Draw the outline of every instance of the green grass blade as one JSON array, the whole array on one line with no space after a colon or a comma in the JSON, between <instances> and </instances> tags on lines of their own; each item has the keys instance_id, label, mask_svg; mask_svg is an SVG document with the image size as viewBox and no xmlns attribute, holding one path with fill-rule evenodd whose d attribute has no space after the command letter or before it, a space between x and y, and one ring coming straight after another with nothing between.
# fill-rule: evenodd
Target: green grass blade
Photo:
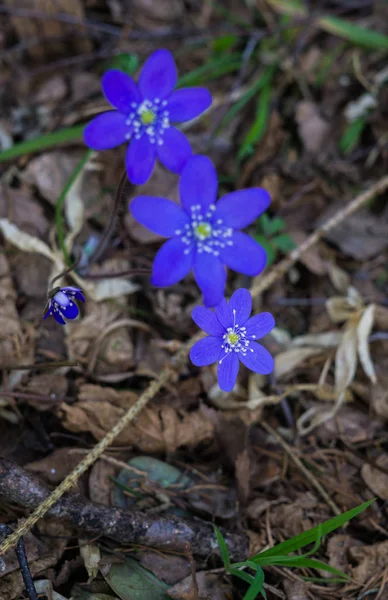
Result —
<instances>
[{"instance_id":1,"label":"green grass blade","mask_svg":"<svg viewBox=\"0 0 388 600\"><path fill-rule=\"evenodd\" d=\"M339 142L339 147L341 151L345 154L347 154L353 150L356 146L359 140L364 128L366 124L366 117L362 116L355 120L347 126Z\"/></svg>"},{"instance_id":2,"label":"green grass blade","mask_svg":"<svg viewBox=\"0 0 388 600\"><path fill-rule=\"evenodd\" d=\"M273 65L267 68L263 76L264 80L262 89L258 99L255 121L246 135L238 154L239 159L244 159L252 153L256 144L261 140L265 132L269 113L272 94L272 82L275 70Z\"/></svg>"},{"instance_id":3,"label":"green grass blade","mask_svg":"<svg viewBox=\"0 0 388 600\"><path fill-rule=\"evenodd\" d=\"M64 219L63 214L63 207L66 197L91 156L92 150L88 149L73 171L55 204L55 218L57 234L59 246L63 254L68 265L71 263L69 255L65 243Z\"/></svg>"},{"instance_id":4,"label":"green grass blade","mask_svg":"<svg viewBox=\"0 0 388 600\"><path fill-rule=\"evenodd\" d=\"M228 571L228 573L239 578L249 584L250 584L254 581L254 577L251 575L242 570L238 569L230 568Z\"/></svg>"},{"instance_id":5,"label":"green grass blade","mask_svg":"<svg viewBox=\"0 0 388 600\"><path fill-rule=\"evenodd\" d=\"M239 69L241 65L242 57L241 53L236 52L214 58L203 65L179 78L177 86L177 89L184 87L197 85L201 84L205 81L211 80L219 77L225 74L230 73Z\"/></svg>"},{"instance_id":6,"label":"green grass blade","mask_svg":"<svg viewBox=\"0 0 388 600\"><path fill-rule=\"evenodd\" d=\"M0 153L0 162L7 161L24 155L49 149L57 146L62 143L78 141L78 140L82 139L85 124L62 129L58 131L40 136L36 138L18 143Z\"/></svg>"},{"instance_id":7,"label":"green grass blade","mask_svg":"<svg viewBox=\"0 0 388 600\"><path fill-rule=\"evenodd\" d=\"M388 49L388 36L363 27L356 24L334 16L326 16L318 19L317 23L321 28L327 32L338 36L350 42L355 45L363 46L370 49Z\"/></svg>"},{"instance_id":8,"label":"green grass blade","mask_svg":"<svg viewBox=\"0 0 388 600\"><path fill-rule=\"evenodd\" d=\"M286 567L291 568L311 568L325 571L337 576L338 577L342 577L344 581L350 578L344 573L318 560L314 559L307 558L289 557L289 559L285 560L276 561L276 557L274 557L273 565Z\"/></svg>"},{"instance_id":9,"label":"green grass blade","mask_svg":"<svg viewBox=\"0 0 388 600\"><path fill-rule=\"evenodd\" d=\"M388 36L363 27L339 17L331 16L322 16L316 20L316 24L322 29L327 32L335 35L355 45L363 46L370 49L388 49ZM308 17L308 13L300 0L266 0L278 13L300 18Z\"/></svg>"},{"instance_id":10,"label":"green grass blade","mask_svg":"<svg viewBox=\"0 0 388 600\"><path fill-rule=\"evenodd\" d=\"M264 582L264 573L261 568L257 568L255 577L248 590L244 596L244 600L255 600L258 595L262 591Z\"/></svg>"},{"instance_id":11,"label":"green grass blade","mask_svg":"<svg viewBox=\"0 0 388 600\"><path fill-rule=\"evenodd\" d=\"M256 562L266 557L275 556L280 554L285 555L294 552L307 545L316 541L320 531L322 536L327 534L342 526L342 525L368 508L374 501L373 499L352 509L298 535L250 558L250 560Z\"/></svg>"},{"instance_id":12,"label":"green grass blade","mask_svg":"<svg viewBox=\"0 0 388 600\"><path fill-rule=\"evenodd\" d=\"M230 561L228 549L224 538L222 534L218 528L214 525L214 529L217 540L219 546L222 559L224 564L225 570L228 570L230 565Z\"/></svg>"}]
</instances>

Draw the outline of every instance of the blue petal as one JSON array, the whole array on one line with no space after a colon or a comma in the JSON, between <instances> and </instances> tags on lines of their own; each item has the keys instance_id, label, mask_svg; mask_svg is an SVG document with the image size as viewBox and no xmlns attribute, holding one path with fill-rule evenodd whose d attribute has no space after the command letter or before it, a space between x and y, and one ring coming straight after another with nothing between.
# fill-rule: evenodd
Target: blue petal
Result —
<instances>
[{"instance_id":1,"label":"blue petal","mask_svg":"<svg viewBox=\"0 0 388 600\"><path fill-rule=\"evenodd\" d=\"M221 389L226 392L232 391L236 383L237 376L239 368L239 361L235 352L230 352L219 361L218 368L218 384Z\"/></svg>"},{"instance_id":2,"label":"blue petal","mask_svg":"<svg viewBox=\"0 0 388 600\"><path fill-rule=\"evenodd\" d=\"M260 374L266 375L272 372L274 368L274 360L273 358L266 348L255 342L250 342L249 346L245 355L239 352L239 357L242 363L250 370Z\"/></svg>"},{"instance_id":3,"label":"blue petal","mask_svg":"<svg viewBox=\"0 0 388 600\"><path fill-rule=\"evenodd\" d=\"M189 223L188 217L181 207L169 200L161 197L143 196L138 196L130 203L129 210L137 221L155 233L162 236L170 237L180 234L175 233L180 230L183 234L185 230L185 225Z\"/></svg>"},{"instance_id":4,"label":"blue petal","mask_svg":"<svg viewBox=\"0 0 388 600\"><path fill-rule=\"evenodd\" d=\"M78 316L79 312L79 309L77 305L74 301L71 301L69 305L65 307L61 307L60 311L63 316L67 319L74 319Z\"/></svg>"},{"instance_id":5,"label":"blue petal","mask_svg":"<svg viewBox=\"0 0 388 600\"><path fill-rule=\"evenodd\" d=\"M225 333L225 329L220 323L215 314L211 309L202 306L198 306L193 309L192 313L192 317L195 323L206 333L212 336L222 337Z\"/></svg>"},{"instance_id":6,"label":"blue petal","mask_svg":"<svg viewBox=\"0 0 388 600\"><path fill-rule=\"evenodd\" d=\"M61 291L65 292L68 296L74 298L83 302L85 302L85 297L81 289L72 286L69 286L61 288Z\"/></svg>"},{"instance_id":7,"label":"blue petal","mask_svg":"<svg viewBox=\"0 0 388 600\"><path fill-rule=\"evenodd\" d=\"M265 250L254 240L250 236L238 231L234 231L231 238L233 244L220 249L220 258L229 268L240 273L251 276L255 276L262 272L265 267L267 259Z\"/></svg>"},{"instance_id":8,"label":"blue petal","mask_svg":"<svg viewBox=\"0 0 388 600\"><path fill-rule=\"evenodd\" d=\"M221 301L224 294L224 291L226 279L226 271L221 261L212 254L204 252L200 253L197 253L194 262L194 274L195 278L204 298L204 304L209 307L218 305Z\"/></svg>"},{"instance_id":9,"label":"blue petal","mask_svg":"<svg viewBox=\"0 0 388 600\"><path fill-rule=\"evenodd\" d=\"M127 140L127 136L131 133L130 127L126 123L127 117L123 114L117 111L110 111L105 113L101 114L96 117L85 127L83 135L85 144L89 147L95 150L104 150L113 148L121 144Z\"/></svg>"},{"instance_id":10,"label":"blue petal","mask_svg":"<svg viewBox=\"0 0 388 600\"><path fill-rule=\"evenodd\" d=\"M221 302L215 307L215 313L218 320L224 329L226 329L233 326L233 316L230 310L228 303L224 297Z\"/></svg>"},{"instance_id":11,"label":"blue petal","mask_svg":"<svg viewBox=\"0 0 388 600\"><path fill-rule=\"evenodd\" d=\"M43 319L47 319L48 317L52 315L53 309L52 304L52 300L50 300L48 304L47 310L46 311L43 317Z\"/></svg>"},{"instance_id":12,"label":"blue petal","mask_svg":"<svg viewBox=\"0 0 388 600\"><path fill-rule=\"evenodd\" d=\"M194 344L190 351L190 358L194 365L201 367L210 365L216 362L223 351L221 347L222 340L220 338L216 337L209 336L200 340Z\"/></svg>"},{"instance_id":13,"label":"blue petal","mask_svg":"<svg viewBox=\"0 0 388 600\"><path fill-rule=\"evenodd\" d=\"M110 104L123 113L129 114L133 109L130 104L134 102L138 103L142 100L141 95L137 86L133 79L125 73L119 70L109 70L102 76L102 86L104 94Z\"/></svg>"},{"instance_id":14,"label":"blue petal","mask_svg":"<svg viewBox=\"0 0 388 600\"><path fill-rule=\"evenodd\" d=\"M143 135L139 139L133 138L127 150L126 157L126 167L128 178L133 184L142 185L146 183L151 175L155 164L156 156L155 146L151 144L147 135Z\"/></svg>"},{"instance_id":15,"label":"blue petal","mask_svg":"<svg viewBox=\"0 0 388 600\"><path fill-rule=\"evenodd\" d=\"M230 193L224 196L218 201L216 210L213 216L213 222L222 218L223 225L237 229L243 228L251 223L263 212L267 209L270 203L270 198L269 194L266 190L259 188L251 188Z\"/></svg>"},{"instance_id":16,"label":"blue petal","mask_svg":"<svg viewBox=\"0 0 388 600\"><path fill-rule=\"evenodd\" d=\"M229 309L234 316L234 325L242 326L246 322L250 315L252 310L252 297L250 293L247 289L241 288L234 292L230 299L229 304Z\"/></svg>"},{"instance_id":17,"label":"blue petal","mask_svg":"<svg viewBox=\"0 0 388 600\"><path fill-rule=\"evenodd\" d=\"M155 257L153 265L153 271L151 279L151 283L158 287L165 287L173 285L185 277L190 271L193 265L194 252L191 252L185 255L184 250L188 247L184 245L179 237L173 237L162 245Z\"/></svg>"},{"instance_id":18,"label":"blue petal","mask_svg":"<svg viewBox=\"0 0 388 600\"><path fill-rule=\"evenodd\" d=\"M66 323L58 309L56 309L55 305L54 305L52 314L54 318L59 324L63 325L67 324Z\"/></svg>"},{"instance_id":19,"label":"blue petal","mask_svg":"<svg viewBox=\"0 0 388 600\"><path fill-rule=\"evenodd\" d=\"M177 69L172 54L168 51L164 49L159 49L149 56L144 64L139 77L138 84L140 91L144 98L149 99L159 98L163 99L173 91L177 81Z\"/></svg>"},{"instance_id":20,"label":"blue petal","mask_svg":"<svg viewBox=\"0 0 388 600\"><path fill-rule=\"evenodd\" d=\"M156 150L158 158L167 169L175 173L180 174L192 154L192 149L185 135L173 126L165 130L163 137L163 145L157 145L157 150Z\"/></svg>"},{"instance_id":21,"label":"blue petal","mask_svg":"<svg viewBox=\"0 0 388 600\"><path fill-rule=\"evenodd\" d=\"M169 112L169 120L172 122L182 122L187 121L196 117L206 110L212 104L212 98L210 93L206 88L198 87L194 87L192 88L181 89L172 93L167 102L166 108Z\"/></svg>"},{"instance_id":22,"label":"blue petal","mask_svg":"<svg viewBox=\"0 0 388 600\"><path fill-rule=\"evenodd\" d=\"M190 158L183 169L179 185L181 203L186 212L190 215L191 206L196 205L200 205L203 212L206 212L210 204L214 204L217 196L218 184L216 171L212 162L207 156L196 155Z\"/></svg>"},{"instance_id":23,"label":"blue petal","mask_svg":"<svg viewBox=\"0 0 388 600\"><path fill-rule=\"evenodd\" d=\"M263 337L269 333L275 326L275 321L273 316L268 312L264 312L254 316L248 320L245 324L246 330L246 336L250 339L259 339Z\"/></svg>"},{"instance_id":24,"label":"blue petal","mask_svg":"<svg viewBox=\"0 0 388 600\"><path fill-rule=\"evenodd\" d=\"M66 294L60 289L53 297L53 304L57 306L60 309L69 305L70 301L70 300Z\"/></svg>"}]
</instances>

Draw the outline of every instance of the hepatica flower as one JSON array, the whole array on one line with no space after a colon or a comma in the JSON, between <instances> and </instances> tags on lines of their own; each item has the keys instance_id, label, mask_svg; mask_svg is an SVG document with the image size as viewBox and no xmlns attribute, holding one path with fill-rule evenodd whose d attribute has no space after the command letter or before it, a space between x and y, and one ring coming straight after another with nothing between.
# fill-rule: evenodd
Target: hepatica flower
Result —
<instances>
[{"instance_id":1,"label":"hepatica flower","mask_svg":"<svg viewBox=\"0 0 388 600\"><path fill-rule=\"evenodd\" d=\"M154 52L144 63L137 85L130 76L119 70L108 70L102 78L102 87L105 97L115 110L106 112L93 119L84 129L84 138L86 145L95 150L103 150L115 147L125 142L129 142L126 157L126 168L128 177L132 183L140 185L149 180L157 157L167 169L179 174L192 153L190 145L185 135L170 124L174 122L183 122L197 117L211 105L212 99L207 89L199 87L189 88L173 91L177 81L177 70L173 57L169 51L161 49Z\"/></svg>"},{"instance_id":2,"label":"hepatica flower","mask_svg":"<svg viewBox=\"0 0 388 600\"><path fill-rule=\"evenodd\" d=\"M195 366L206 366L218 362L218 384L222 390L228 392L232 390L236 382L240 360L248 369L261 374L270 374L274 368L274 360L268 351L256 341L269 333L275 325L274 317L269 312L264 312L250 318L252 306L252 300L250 292L245 289L238 289L233 294L228 304L225 299L215 308L215 312L202 306L194 308L192 312L192 317L196 324L209 335L200 340L191 348L190 357Z\"/></svg>"},{"instance_id":3,"label":"hepatica flower","mask_svg":"<svg viewBox=\"0 0 388 600\"><path fill-rule=\"evenodd\" d=\"M165 198L146 196L137 196L130 205L130 210L137 221L157 234L170 238L162 246L155 257L151 281L154 286L165 287L175 284L187 275L192 268L197 283L203 294L205 306L216 306L223 298L226 279L226 266L238 272L251 276L257 275L264 269L266 262L266 254L263 248L249 236L238 230L252 223L268 206L271 201L268 192L260 188L246 189L230 193L216 202L218 185L216 171L209 157L196 155L190 158L182 172L179 185L181 206Z\"/></svg>"},{"instance_id":4,"label":"hepatica flower","mask_svg":"<svg viewBox=\"0 0 388 600\"><path fill-rule=\"evenodd\" d=\"M71 320L76 318L80 312L75 300L79 300L85 303L85 298L80 288L69 286L64 288L57 287L49 292L49 300L45 310L44 319L47 319L51 314L59 324L65 325L66 323L65 318Z\"/></svg>"}]
</instances>

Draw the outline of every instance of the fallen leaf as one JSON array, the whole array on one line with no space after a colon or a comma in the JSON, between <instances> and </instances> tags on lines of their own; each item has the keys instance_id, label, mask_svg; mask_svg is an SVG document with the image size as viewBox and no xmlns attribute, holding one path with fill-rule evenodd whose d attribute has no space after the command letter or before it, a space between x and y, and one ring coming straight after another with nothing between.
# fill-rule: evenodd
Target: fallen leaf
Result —
<instances>
[{"instance_id":1,"label":"fallen leaf","mask_svg":"<svg viewBox=\"0 0 388 600\"><path fill-rule=\"evenodd\" d=\"M99 570L99 564L101 559L101 555L99 547L97 544L90 544L87 539L80 538L79 543L80 553L83 559L85 567L89 576L88 583L89 584L96 578Z\"/></svg>"},{"instance_id":2,"label":"fallen leaf","mask_svg":"<svg viewBox=\"0 0 388 600\"><path fill-rule=\"evenodd\" d=\"M275 358L275 371L274 371L276 379L279 380L289 374L294 372L294 369L302 364L303 362L312 357L323 353L325 349L314 347L302 347L300 348L292 348L278 354Z\"/></svg>"},{"instance_id":3,"label":"fallen leaf","mask_svg":"<svg viewBox=\"0 0 388 600\"><path fill-rule=\"evenodd\" d=\"M344 395L344 392L353 380L356 372L357 362L357 349L358 345L357 330L358 322L347 324L339 346L336 353L335 362L335 386L338 397L337 407L341 403Z\"/></svg>"},{"instance_id":4,"label":"fallen leaf","mask_svg":"<svg viewBox=\"0 0 388 600\"><path fill-rule=\"evenodd\" d=\"M353 567L351 575L354 580L360 584L366 583L370 578L372 574L378 574L383 572L388 566L388 540L380 543L375 543L369 546L357 547L353 547L349 550L351 558L357 562L359 566Z\"/></svg>"},{"instance_id":5,"label":"fallen leaf","mask_svg":"<svg viewBox=\"0 0 388 600\"><path fill-rule=\"evenodd\" d=\"M388 454L384 453L377 457L376 464L387 472L386 474L381 470L367 463L364 463L361 469L361 474L365 483L371 490L373 494L384 500L388 500Z\"/></svg>"},{"instance_id":6,"label":"fallen leaf","mask_svg":"<svg viewBox=\"0 0 388 600\"><path fill-rule=\"evenodd\" d=\"M376 375L373 363L370 355L369 346L369 337L374 323L375 309L375 305L371 304L364 311L358 324L357 330L358 344L358 353L361 364L365 373L373 383L376 383Z\"/></svg>"},{"instance_id":7,"label":"fallen leaf","mask_svg":"<svg viewBox=\"0 0 388 600\"><path fill-rule=\"evenodd\" d=\"M155 407L150 406L144 409L136 421L124 429L116 439L116 444L134 446L147 453L166 452L173 452L178 448L184 446L196 446L200 443L212 439L214 426L200 411L188 412L181 410L176 410L169 406ZM78 403L70 405L62 405L60 410L65 428L73 432L89 432L99 441L117 422L120 418L137 400L137 396L131 392L119 392L113 389L90 385L81 386Z\"/></svg>"},{"instance_id":8,"label":"fallen leaf","mask_svg":"<svg viewBox=\"0 0 388 600\"><path fill-rule=\"evenodd\" d=\"M297 103L295 117L298 127L298 132L303 144L305 150L313 156L318 155L325 147L330 130L330 125L321 115L318 105L313 102L304 100Z\"/></svg>"}]
</instances>

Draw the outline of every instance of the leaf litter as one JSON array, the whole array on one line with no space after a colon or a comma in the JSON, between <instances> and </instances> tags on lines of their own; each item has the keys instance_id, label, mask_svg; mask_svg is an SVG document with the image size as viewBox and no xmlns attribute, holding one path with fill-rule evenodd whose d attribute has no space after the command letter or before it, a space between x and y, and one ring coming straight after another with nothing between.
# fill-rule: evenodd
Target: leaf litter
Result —
<instances>
[{"instance_id":1,"label":"leaf litter","mask_svg":"<svg viewBox=\"0 0 388 600\"><path fill-rule=\"evenodd\" d=\"M223 526L231 533L248 534L254 554L332 517L332 509L317 491L317 481L342 512L375 496L382 500L342 531L324 540L317 556L351 576L350 584L311 581L323 573L308 567L292 575L288 568L267 567L265 588L268 599L384 598L388 588L386 580L386 512L383 502L388 498L387 431L388 407L387 384L387 237L388 229L386 195L381 195L330 231L255 303L275 314L277 328L268 336L268 345L275 356L275 372L270 378L242 371L231 395L220 391L213 366L199 371L187 363L175 380L166 385L79 483L78 493L113 510L119 475L141 456L167 463L193 482L191 490L183 490L179 482L154 488L146 471L119 491L141 511L167 515L171 510ZM84 150L80 137L61 147L38 147L9 163L1 162L0 217L1 240L0 363L2 374L0 397L0 456L9 458L49 485L59 484L97 440L102 438L170 361L173 351L194 333L190 312L200 299L192 278L166 291L150 287L148 274L111 278L111 274L149 268L161 238L137 227L126 208L136 191L127 187L112 236L97 264L69 275L69 283L82 287L88 297L81 316L60 332L40 317L50 280L67 266L56 241L54 207ZM216 109L203 118L220 132L211 140L202 123L194 123L188 134L198 153L211 153L220 172L223 191L261 185L272 193L271 217L285 220L286 246L299 245L350 198L386 173L385 121L384 50L358 48L354 40L338 48L325 20L306 36L281 38L281 3L263 2L256 26L264 34L260 46L237 72L205 71L195 85L208 85L217 100ZM13 13L12 2L4 18L2 77L9 87L0 96L6 145L31 140L51 131L83 123L102 110L98 77L105 68L122 68L128 54L142 58L163 42L175 53L183 74L238 51L243 59L247 36L255 35L256 10L233 1L224 5L136 2L133 40L122 34L133 16L124 2L95 3L73 0L65 11L84 20L79 35L67 43L69 28L55 3L33 3L39 15L30 20ZM54 599L108 600L133 596L133 577L141 590L151 582L152 596L199 600L243 597L247 587L235 577L225 577L217 560L193 557L183 549L178 557L168 551L115 544L107 537L92 539L57 519L47 519L25 538L29 563L39 593ZM93 156L66 199L64 212L68 251L75 256L82 251L87 267L93 241L100 239L107 224L120 174L121 149ZM251 140L260 99L253 95L222 129L222 117L258 79L268 61L274 64L269 114L261 138L239 153L248 134ZM23 585L12 551L7 554L0 578L0 596L7 600L21 597ZM344 4L342 18L355 25L370 21L382 35L388 31L369 3L350 7ZM159 167L144 193L176 199L176 178ZM310 473L308 477L260 423L269 423L285 440ZM14 523L29 512L8 502L1 504L1 521ZM350 130L349 110L361 110L362 130ZM112 27L111 32L92 33L96 14ZM228 278L228 295L245 283L240 276ZM45 363L68 360L71 366L46 369ZM194 46L193 31L210 31ZM12 48L12 44L27 41L24 55ZM325 18L336 17L335 9L325 8ZM365 109L363 96L373 98ZM16 67L21 76L9 78ZM171 573L167 584L162 571Z\"/></svg>"}]
</instances>

